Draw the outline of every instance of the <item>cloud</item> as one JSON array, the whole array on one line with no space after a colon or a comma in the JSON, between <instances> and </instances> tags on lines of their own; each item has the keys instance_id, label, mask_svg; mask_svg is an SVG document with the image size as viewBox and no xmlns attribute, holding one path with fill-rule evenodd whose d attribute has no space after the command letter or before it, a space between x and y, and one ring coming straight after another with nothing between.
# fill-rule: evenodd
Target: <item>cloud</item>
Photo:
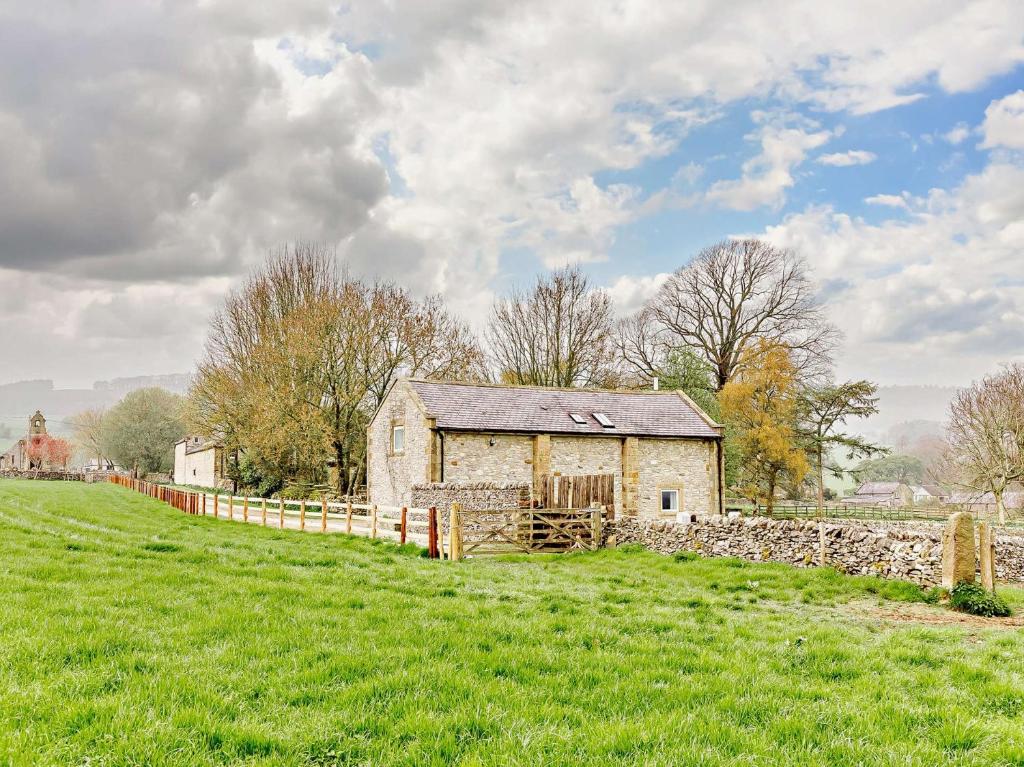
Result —
<instances>
[{"instance_id":1,"label":"cloud","mask_svg":"<svg viewBox=\"0 0 1024 767\"><path fill-rule=\"evenodd\" d=\"M873 205L885 206L906 209L908 209L908 204L905 196L885 194L879 194L865 198L865 203Z\"/></svg>"},{"instance_id":2,"label":"cloud","mask_svg":"<svg viewBox=\"0 0 1024 767\"><path fill-rule=\"evenodd\" d=\"M970 128L964 121L956 124L953 128L941 137L952 145L958 145L968 138L971 132Z\"/></svg>"},{"instance_id":3,"label":"cloud","mask_svg":"<svg viewBox=\"0 0 1024 767\"><path fill-rule=\"evenodd\" d=\"M826 154L818 156L815 161L821 164L840 167L869 164L878 158L874 153L864 150L851 150L846 152Z\"/></svg>"},{"instance_id":4,"label":"cloud","mask_svg":"<svg viewBox=\"0 0 1024 767\"><path fill-rule=\"evenodd\" d=\"M650 276L621 275L607 288L607 292L612 299L618 315L623 316L633 313L642 308L647 301L655 295L670 275L666 273L660 273Z\"/></svg>"},{"instance_id":5,"label":"cloud","mask_svg":"<svg viewBox=\"0 0 1024 767\"><path fill-rule=\"evenodd\" d=\"M730 209L747 211L764 206L780 207L785 199L785 191L796 183L791 171L803 162L809 150L819 147L828 141L834 134L825 130L809 132L803 127L790 127L783 124L768 124L746 137L760 142L761 150L757 156L743 163L741 179L717 181L709 188L706 196L708 200Z\"/></svg>"},{"instance_id":6,"label":"cloud","mask_svg":"<svg viewBox=\"0 0 1024 767\"><path fill-rule=\"evenodd\" d=\"M98 0L87 4L8 4L0 31L0 275L0 322L24 334L0 337L0 354L13 378L47 367L93 378L130 361L136 373L188 368L199 350L205 319L227 286L239 281L271 246L301 237L334 245L356 272L405 281L419 292L443 292L455 309L475 317L500 285L503 258L530 256L537 266L606 260L620 230L660 207L691 204L700 194L702 156L662 190L616 178L687 150L694 131L751 102L782 112L807 108L862 115L921 98L924 92L969 90L1024 61L1022 22L1016 0L950 4L944 0L829 7L803 0L776 7L750 1L732 8L726 25L716 4L577 2L562 0L339 3L319 0L269 4L234 0L133 3ZM832 134L806 122L765 118L751 137L758 147L738 178L713 182L706 198L725 209L750 210L780 205L796 181L795 170ZM25 326L16 306L30 288L32 312L50 319L68 346L47 345L41 332ZM79 354L75 340L133 355Z\"/></svg>"},{"instance_id":7,"label":"cloud","mask_svg":"<svg viewBox=\"0 0 1024 767\"><path fill-rule=\"evenodd\" d=\"M998 162L969 177L954 190L933 190L925 200L915 201L910 218L871 224L828 207L810 208L766 229L765 235L777 244L794 248L807 255L819 280L837 287L828 296L828 309L847 337L840 373L891 381L945 380L964 383L993 368L998 362L1024 358L1024 281L1019 270L1024 234L1024 167Z\"/></svg>"},{"instance_id":8,"label":"cloud","mask_svg":"<svg viewBox=\"0 0 1024 767\"><path fill-rule=\"evenodd\" d=\"M1024 90L1020 90L1003 98L990 103L985 112L985 119L981 128L984 138L980 147L987 148L1005 147L1012 149L1024 149Z\"/></svg>"}]
</instances>

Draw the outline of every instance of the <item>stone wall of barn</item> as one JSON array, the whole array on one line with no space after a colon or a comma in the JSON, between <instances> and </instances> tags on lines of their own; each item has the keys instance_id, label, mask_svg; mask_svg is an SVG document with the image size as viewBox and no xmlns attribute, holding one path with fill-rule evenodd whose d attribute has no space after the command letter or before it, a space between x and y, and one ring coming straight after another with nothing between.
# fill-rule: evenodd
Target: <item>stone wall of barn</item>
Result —
<instances>
[{"instance_id":1,"label":"stone wall of barn","mask_svg":"<svg viewBox=\"0 0 1024 767\"><path fill-rule=\"evenodd\" d=\"M367 436L367 492L373 503L386 506L411 506L412 485L429 481L432 444L432 433L425 417L405 385L397 385L391 390L368 429ZM405 426L405 448L397 453L392 450L392 428L397 425Z\"/></svg>"},{"instance_id":2,"label":"stone wall of barn","mask_svg":"<svg viewBox=\"0 0 1024 767\"><path fill-rule=\"evenodd\" d=\"M674 514L663 514L661 507L661 490L679 490L679 513L704 515L718 513L717 480L718 467L715 443L711 441L640 438L636 443L633 465L636 503L634 514L627 508L623 515L649 519L674 517Z\"/></svg>"},{"instance_id":3,"label":"stone wall of barn","mask_svg":"<svg viewBox=\"0 0 1024 767\"><path fill-rule=\"evenodd\" d=\"M489 482L445 483L424 483L413 485L411 506L419 508L435 507L440 511L448 512L452 504L458 502L464 510L512 510L531 507L531 485L527 482L511 483Z\"/></svg>"},{"instance_id":4,"label":"stone wall of barn","mask_svg":"<svg viewBox=\"0 0 1024 767\"><path fill-rule=\"evenodd\" d=\"M762 517L742 518L707 516L688 523L664 521L648 522L625 518L607 526L606 535L617 545L636 543L663 554L690 551L706 556L732 556L756 562L780 562L802 567L814 566L819 563L821 522L801 520L776 520ZM851 521L829 520L824 523L826 564L848 574L872 575L909 580L925 585L938 585L941 581L941 525L922 523L866 523ZM1024 538L996 530L996 577L1005 582L1024 582Z\"/></svg>"},{"instance_id":5,"label":"stone wall of barn","mask_svg":"<svg viewBox=\"0 0 1024 767\"><path fill-rule=\"evenodd\" d=\"M478 482L531 483L533 478L533 438L529 436L500 434L445 432L443 442L444 482L451 483Z\"/></svg>"}]
</instances>

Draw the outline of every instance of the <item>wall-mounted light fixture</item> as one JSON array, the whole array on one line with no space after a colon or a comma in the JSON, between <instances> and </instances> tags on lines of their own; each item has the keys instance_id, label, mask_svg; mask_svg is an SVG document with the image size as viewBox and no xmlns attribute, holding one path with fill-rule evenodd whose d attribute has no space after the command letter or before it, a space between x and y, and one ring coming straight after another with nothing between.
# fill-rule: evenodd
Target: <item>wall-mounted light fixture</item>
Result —
<instances>
[{"instance_id":1,"label":"wall-mounted light fixture","mask_svg":"<svg viewBox=\"0 0 1024 767\"><path fill-rule=\"evenodd\" d=\"M489 439L489 446L493 447L496 443L495 437L491 436Z\"/></svg>"}]
</instances>

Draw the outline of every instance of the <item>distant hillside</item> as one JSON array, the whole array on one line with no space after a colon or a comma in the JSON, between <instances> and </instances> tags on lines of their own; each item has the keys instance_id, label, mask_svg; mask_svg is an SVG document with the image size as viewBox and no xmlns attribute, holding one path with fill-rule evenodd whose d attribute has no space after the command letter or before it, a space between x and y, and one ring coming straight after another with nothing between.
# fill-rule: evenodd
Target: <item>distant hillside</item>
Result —
<instances>
[{"instance_id":1,"label":"distant hillside","mask_svg":"<svg viewBox=\"0 0 1024 767\"><path fill-rule=\"evenodd\" d=\"M913 439L924 436L942 434L943 425L947 418L949 404L958 388L947 386L885 386L878 389L880 411L876 416L850 424L851 428L869 439L887 444L895 444L901 439Z\"/></svg>"},{"instance_id":2,"label":"distant hillside","mask_svg":"<svg viewBox=\"0 0 1024 767\"><path fill-rule=\"evenodd\" d=\"M38 408L46 417L49 431L59 435L66 434L71 430L66 420L74 414L86 409L100 407L105 408L117 403L125 394L138 389L157 386L182 395L188 391L190 377L187 373L166 375L129 377L96 382L91 389L56 389L52 380L33 380L0 385L0 441L10 436L20 437L27 428L28 419Z\"/></svg>"}]
</instances>

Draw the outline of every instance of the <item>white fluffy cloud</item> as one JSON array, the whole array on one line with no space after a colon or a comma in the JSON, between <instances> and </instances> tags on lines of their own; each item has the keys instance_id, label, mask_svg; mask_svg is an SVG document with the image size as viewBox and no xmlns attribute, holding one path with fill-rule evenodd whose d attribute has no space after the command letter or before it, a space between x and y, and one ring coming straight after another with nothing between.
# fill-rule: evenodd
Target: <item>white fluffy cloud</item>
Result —
<instances>
[{"instance_id":1,"label":"white fluffy cloud","mask_svg":"<svg viewBox=\"0 0 1024 767\"><path fill-rule=\"evenodd\" d=\"M1024 167L997 162L951 191L934 190L927 199L912 202L910 219L870 224L827 207L811 208L767 229L766 235L778 244L806 253L825 289L825 298L835 320L847 336L842 373L894 382L919 382L926 379L963 383L994 367L996 362L1024 358L1024 285L1022 255L1024 245Z\"/></svg>"},{"instance_id":2,"label":"white fluffy cloud","mask_svg":"<svg viewBox=\"0 0 1024 767\"><path fill-rule=\"evenodd\" d=\"M1024 90L1020 90L999 100L993 101L986 110L982 130L984 137L982 146L986 148L1006 147L1013 149L1024 149Z\"/></svg>"},{"instance_id":3,"label":"white fluffy cloud","mask_svg":"<svg viewBox=\"0 0 1024 767\"><path fill-rule=\"evenodd\" d=\"M817 157L816 162L826 165L838 167L843 167L868 164L874 161L877 157L874 153L864 150L852 150L844 152L824 154Z\"/></svg>"},{"instance_id":4,"label":"white fluffy cloud","mask_svg":"<svg viewBox=\"0 0 1024 767\"><path fill-rule=\"evenodd\" d=\"M793 169L804 161L808 152L826 143L832 136L832 132L799 126L792 126L777 122L769 122L747 137L760 142L761 150L758 155L743 163L741 179L720 181L711 185L706 196L709 201L734 210L748 211L763 206L779 206L785 201L785 191L794 185Z\"/></svg>"}]
</instances>

